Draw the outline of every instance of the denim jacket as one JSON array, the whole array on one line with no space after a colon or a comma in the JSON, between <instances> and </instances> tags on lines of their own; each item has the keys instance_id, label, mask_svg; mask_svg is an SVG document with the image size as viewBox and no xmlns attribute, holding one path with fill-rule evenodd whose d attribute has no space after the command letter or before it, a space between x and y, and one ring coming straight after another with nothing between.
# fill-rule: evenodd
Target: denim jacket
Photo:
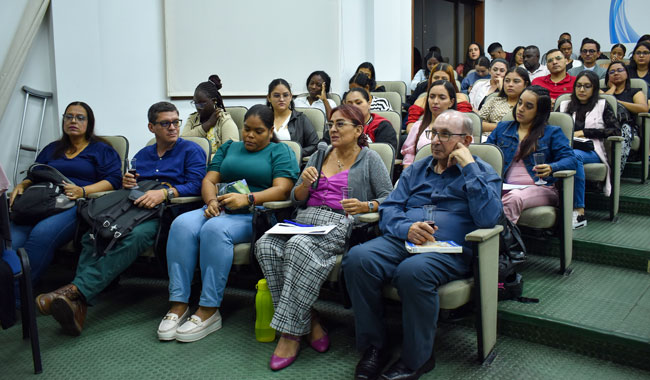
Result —
<instances>
[{"instance_id":1,"label":"denim jacket","mask_svg":"<svg viewBox=\"0 0 650 380\"><path fill-rule=\"evenodd\" d=\"M538 139L536 153L544 153L546 158L545 163L550 164L552 172L563 170L577 170L577 159L568 141L561 128L557 126L546 125L543 135ZM514 121L503 121L498 123L496 128L487 139L487 143L495 144L502 150L504 157L504 177L513 161L516 152L519 146L518 127L518 123ZM522 159L531 178L535 178L536 174L533 170L534 165L533 154ZM544 179L550 184L556 183L556 178L550 176Z\"/></svg>"}]
</instances>

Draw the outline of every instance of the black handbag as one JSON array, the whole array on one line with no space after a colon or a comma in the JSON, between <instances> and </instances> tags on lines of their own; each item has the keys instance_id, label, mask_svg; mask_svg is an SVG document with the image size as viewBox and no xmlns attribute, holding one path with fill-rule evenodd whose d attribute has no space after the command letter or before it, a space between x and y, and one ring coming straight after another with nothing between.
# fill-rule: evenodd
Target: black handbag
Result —
<instances>
[{"instance_id":1,"label":"black handbag","mask_svg":"<svg viewBox=\"0 0 650 380\"><path fill-rule=\"evenodd\" d=\"M56 169L48 165L35 163L30 166L28 170L27 178L34 182L23 193L15 199L11 209L11 219L14 223L24 225L33 225L48 217L64 211L74 207L76 201L68 199L64 192L64 181L68 184L75 184Z\"/></svg>"},{"instance_id":2,"label":"black handbag","mask_svg":"<svg viewBox=\"0 0 650 380\"><path fill-rule=\"evenodd\" d=\"M587 152L590 151L594 151L595 147L594 148L594 143L592 140L588 139L582 139L574 138L573 141L573 148L576 149Z\"/></svg>"}]
</instances>

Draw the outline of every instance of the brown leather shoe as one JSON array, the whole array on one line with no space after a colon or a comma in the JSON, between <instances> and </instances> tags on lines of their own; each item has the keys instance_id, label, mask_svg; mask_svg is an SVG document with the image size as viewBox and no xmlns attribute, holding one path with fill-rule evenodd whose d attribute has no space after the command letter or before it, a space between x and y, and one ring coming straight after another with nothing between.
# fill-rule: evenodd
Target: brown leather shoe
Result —
<instances>
[{"instance_id":1,"label":"brown leather shoe","mask_svg":"<svg viewBox=\"0 0 650 380\"><path fill-rule=\"evenodd\" d=\"M78 292L72 292L67 294L57 296L51 303L51 309L52 315L61 325L65 332L71 335L77 336L81 334L86 316L87 310L87 305Z\"/></svg>"},{"instance_id":2,"label":"brown leather shoe","mask_svg":"<svg viewBox=\"0 0 650 380\"><path fill-rule=\"evenodd\" d=\"M51 315L51 305L53 300L60 295L63 295L74 291L75 285L69 284L60 288L48 293L41 294L36 297L36 304L37 308L42 315Z\"/></svg>"}]
</instances>

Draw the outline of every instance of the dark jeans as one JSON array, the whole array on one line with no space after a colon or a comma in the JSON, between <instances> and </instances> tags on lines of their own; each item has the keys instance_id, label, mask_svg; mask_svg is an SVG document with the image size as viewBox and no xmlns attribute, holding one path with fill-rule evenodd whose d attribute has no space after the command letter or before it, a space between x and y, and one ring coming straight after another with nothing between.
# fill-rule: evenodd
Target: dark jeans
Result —
<instances>
[{"instance_id":1,"label":"dark jeans","mask_svg":"<svg viewBox=\"0 0 650 380\"><path fill-rule=\"evenodd\" d=\"M429 358L432 352L437 324L439 309L438 287L451 281L471 276L471 260L467 254L452 254L424 253L412 255L405 250L404 241L392 237L382 236L352 248L344 257L342 263L348 292L350 296L355 316L357 349L364 350L371 345L381 349L386 343L385 327L383 325L383 311L382 288L384 284L392 283L397 289L402 302L402 323L403 329L402 360L405 365L414 370L422 366Z\"/></svg>"}]
</instances>

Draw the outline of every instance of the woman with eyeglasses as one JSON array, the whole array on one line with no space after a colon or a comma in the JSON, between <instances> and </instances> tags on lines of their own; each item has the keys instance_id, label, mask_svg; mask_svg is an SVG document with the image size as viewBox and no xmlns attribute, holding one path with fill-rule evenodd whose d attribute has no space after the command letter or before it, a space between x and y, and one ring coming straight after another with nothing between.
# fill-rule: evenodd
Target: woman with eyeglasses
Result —
<instances>
[{"instance_id":1,"label":"woman with eyeglasses","mask_svg":"<svg viewBox=\"0 0 650 380\"><path fill-rule=\"evenodd\" d=\"M607 69L605 77L605 82L608 88L605 94L614 95L619 103L635 117L639 113L649 112L648 102L644 93L640 88L632 88L630 78L631 76L628 67L622 62L611 62Z\"/></svg>"},{"instance_id":2,"label":"woman with eyeglasses","mask_svg":"<svg viewBox=\"0 0 650 380\"><path fill-rule=\"evenodd\" d=\"M639 78L644 79L650 87L650 73L649 69L650 57L650 42L646 41L640 41L635 47L632 52L632 56L629 64L630 74L630 78Z\"/></svg>"},{"instance_id":3,"label":"woman with eyeglasses","mask_svg":"<svg viewBox=\"0 0 650 380\"><path fill-rule=\"evenodd\" d=\"M582 220L586 223L584 218L585 196L585 173L582 165L592 163L604 163L607 168L607 176L604 189L605 195L609 196L611 192L611 170L604 143L605 139L610 136L622 136L621 126L612 108L605 99L599 99L599 77L591 71L582 71L577 76L570 100L563 101L560 105L560 111L570 114L574 120L574 138L587 138L593 143L593 148L574 141L574 152L580 162L575 176L574 197L574 211L583 216ZM625 158L629 152L629 144L622 148ZM625 134L630 135L629 126Z\"/></svg>"},{"instance_id":4,"label":"woman with eyeglasses","mask_svg":"<svg viewBox=\"0 0 650 380\"><path fill-rule=\"evenodd\" d=\"M578 161L567 139L560 127L547 125L551 110L551 98L548 90L540 86L530 86L521 93L516 106L512 110L514 121L501 121L487 139L487 143L498 145L503 153L504 161L504 184L524 185L528 187L508 191L502 198L504 213L509 220L516 224L524 209L546 205L555 206L559 202L558 191L554 186L556 179L551 174L561 170L577 170ZM543 154L543 164L535 165L534 154ZM534 184L537 179L545 179L547 184L541 185Z\"/></svg>"},{"instance_id":5,"label":"woman with eyeglasses","mask_svg":"<svg viewBox=\"0 0 650 380\"><path fill-rule=\"evenodd\" d=\"M313 125L304 113L295 110L295 105L289 83L281 78L272 80L268 87L267 101L266 105L272 108L274 115L274 122L273 124L275 136L281 141L294 141L300 144L302 157L308 157L316 151L319 139Z\"/></svg>"},{"instance_id":6,"label":"woman with eyeglasses","mask_svg":"<svg viewBox=\"0 0 650 380\"><path fill-rule=\"evenodd\" d=\"M446 80L437 80L431 84L426 96L427 105L422 120L415 122L402 146L401 151L403 158L402 165L405 168L412 164L416 154L419 149L430 144L431 140L428 133L436 119L441 113L449 109L456 109L456 91L452 84Z\"/></svg>"},{"instance_id":7,"label":"woman with eyeglasses","mask_svg":"<svg viewBox=\"0 0 650 380\"><path fill-rule=\"evenodd\" d=\"M169 277L169 299L171 307L159 325L157 333L159 340L175 340L183 342L194 342L221 328L222 322L219 310L223 299L226 284L233 260L233 248L235 244L251 241L253 212L255 207L265 202L286 200L299 174L298 164L295 155L288 145L279 142L273 132L273 111L265 105L259 104L250 108L245 116L241 142L228 141L222 144L213 158L201 186L202 198L205 204L202 208L181 214L172 223L167 241L167 265ZM198 309L191 315L189 304L192 281L198 263L200 268L202 283ZM251 193L235 192L218 195L217 184L227 184L244 179Z\"/></svg>"},{"instance_id":8,"label":"woman with eyeglasses","mask_svg":"<svg viewBox=\"0 0 650 380\"><path fill-rule=\"evenodd\" d=\"M495 129L498 122L500 122L506 114L511 113L518 100L520 95L530 84L529 76L527 70L521 67L516 66L509 68L504 78L502 87L498 94L487 99L479 112L479 116L482 121L482 130L485 136Z\"/></svg>"},{"instance_id":9,"label":"woman with eyeglasses","mask_svg":"<svg viewBox=\"0 0 650 380\"><path fill-rule=\"evenodd\" d=\"M396 152L397 150L397 135L393 126L388 120L376 114L371 112L370 103L371 103L368 92L364 89L359 87L352 88L343 95L342 103L353 106L361 111L363 124L363 132L370 143L386 143L391 145ZM325 130L323 140L330 145L331 141L329 130Z\"/></svg>"},{"instance_id":10,"label":"woman with eyeglasses","mask_svg":"<svg viewBox=\"0 0 650 380\"><path fill-rule=\"evenodd\" d=\"M621 43L616 43L618 44L613 45L610 51L610 62L601 64L600 63L600 67L607 69L607 68L611 62L624 62L625 55L626 53L626 49L625 45Z\"/></svg>"},{"instance_id":11,"label":"woman with eyeglasses","mask_svg":"<svg viewBox=\"0 0 650 380\"><path fill-rule=\"evenodd\" d=\"M330 341L317 312L313 308L321 287L335 264L337 255L343 252L352 224L357 223L356 216L363 213L375 212L392 189L389 174L379 155L368 148L362 112L356 107L345 104L333 109L329 124L331 146L327 151L319 174L316 155L312 156L291 193L292 203L298 207L296 222L315 226L336 225L334 229L324 235L265 235L257 241L255 253L269 285L275 310L271 326L282 334L270 360L270 367L273 371L285 368L294 362L300 349L300 342L305 338L312 348L321 354L329 349ZM350 187L348 196L344 194L343 187ZM354 217L354 222L347 218L346 214Z\"/></svg>"},{"instance_id":12,"label":"woman with eyeglasses","mask_svg":"<svg viewBox=\"0 0 650 380\"><path fill-rule=\"evenodd\" d=\"M93 110L85 102L75 101L68 105L62 117L62 137L46 146L37 156L36 163L46 164L55 168L74 183L64 186L64 194L71 200L83 198L92 193L117 189L121 186L121 161L116 151L102 139L94 134L95 120ZM50 216L32 225L19 225L12 222L11 227L12 244L14 248L25 248L30 260L32 280L38 279L50 263L55 250L73 238L76 224L76 205L66 211ZM15 187L10 197L10 206L33 183L28 177Z\"/></svg>"},{"instance_id":13,"label":"woman with eyeglasses","mask_svg":"<svg viewBox=\"0 0 650 380\"><path fill-rule=\"evenodd\" d=\"M204 137L210 141L212 154L214 155L219 147L228 140L239 141L240 138L237 126L225 108L222 97L219 91L222 87L221 79L216 75L211 75L208 80L199 84L196 88L193 97L192 103L197 112L191 113L182 131L181 136L185 137L189 136Z\"/></svg>"}]
</instances>

